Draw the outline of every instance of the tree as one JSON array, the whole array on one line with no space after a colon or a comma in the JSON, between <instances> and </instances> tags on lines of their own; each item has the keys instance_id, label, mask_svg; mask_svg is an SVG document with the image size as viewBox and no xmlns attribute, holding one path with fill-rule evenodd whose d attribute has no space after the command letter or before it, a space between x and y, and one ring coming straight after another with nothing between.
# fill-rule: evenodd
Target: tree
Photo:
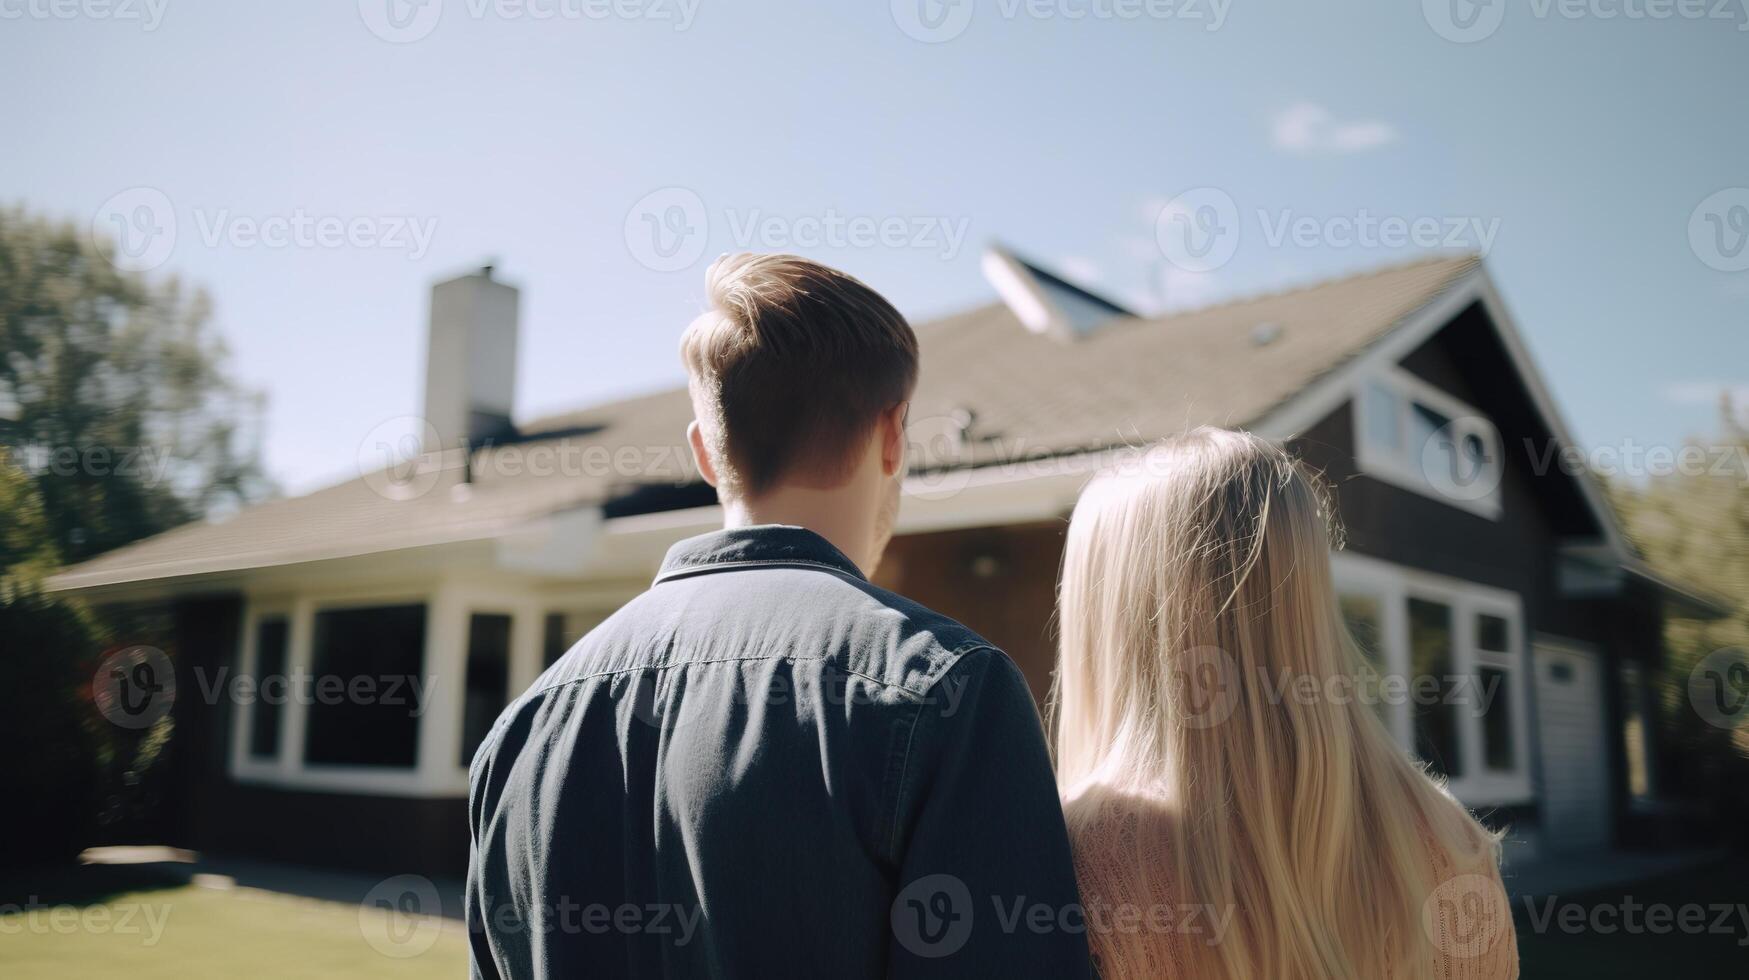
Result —
<instances>
[{"instance_id":1,"label":"tree","mask_svg":"<svg viewBox=\"0 0 1749 980\"><path fill-rule=\"evenodd\" d=\"M211 303L203 290L188 290L174 275L159 281L119 270L106 259L107 247L88 241L73 229L13 209L0 211L0 404L0 445L34 478L53 543L62 561L76 562L203 515L266 495L271 489L262 474L254 439L262 399L227 376L227 350L210 325Z\"/></svg>"},{"instance_id":2,"label":"tree","mask_svg":"<svg viewBox=\"0 0 1749 980\"><path fill-rule=\"evenodd\" d=\"M170 717L142 731L126 731L101 719L92 702L93 676L104 654L126 644L154 641L144 631L153 618L122 607L94 610L43 593L42 581L59 567L269 493L252 437L262 401L227 374L225 348L210 326L211 306L204 292L186 290L174 276L156 282L111 266L104 245L84 240L70 225L56 224L15 209L0 209L0 761L0 784L8 788L9 804L0 808L0 865L61 860L89 843L102 817L137 813L153 782L147 776L170 738Z\"/></svg>"},{"instance_id":3,"label":"tree","mask_svg":"<svg viewBox=\"0 0 1749 980\"><path fill-rule=\"evenodd\" d=\"M1671 619L1666 630L1667 659L1661 721L1669 751L1664 766L1683 790L1711 797L1729 813L1749 817L1749 721L1728 730L1706 722L1691 705L1689 683L1698 666L1715 652L1734 649L1749 653L1749 429L1728 396L1721 399L1721 437L1701 447L1706 466L1653 477L1640 486L1618 484L1611 489L1631 539L1654 567L1677 580L1696 584L1735 603L1733 614L1718 620Z\"/></svg>"}]
</instances>

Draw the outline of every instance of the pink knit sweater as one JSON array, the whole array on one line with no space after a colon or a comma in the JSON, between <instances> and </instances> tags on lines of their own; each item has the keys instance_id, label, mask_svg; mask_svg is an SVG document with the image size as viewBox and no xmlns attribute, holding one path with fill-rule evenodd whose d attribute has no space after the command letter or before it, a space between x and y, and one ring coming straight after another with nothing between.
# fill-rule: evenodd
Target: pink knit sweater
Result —
<instances>
[{"instance_id":1,"label":"pink knit sweater","mask_svg":"<svg viewBox=\"0 0 1749 980\"><path fill-rule=\"evenodd\" d=\"M1165 980L1187 976L1187 944L1215 942L1231 923L1227 918L1242 912L1193 907L1164 879L1171 866L1169 831L1159 813L1139 813L1133 804L1083 798L1066 803L1080 890L1088 918L1088 939L1101 980ZM1440 980L1514 980L1519 976L1517 944L1508 901L1496 866L1490 861L1483 867L1457 869L1429 843L1428 851L1435 887L1421 909L1422 928L1436 952L1434 976Z\"/></svg>"}]
</instances>

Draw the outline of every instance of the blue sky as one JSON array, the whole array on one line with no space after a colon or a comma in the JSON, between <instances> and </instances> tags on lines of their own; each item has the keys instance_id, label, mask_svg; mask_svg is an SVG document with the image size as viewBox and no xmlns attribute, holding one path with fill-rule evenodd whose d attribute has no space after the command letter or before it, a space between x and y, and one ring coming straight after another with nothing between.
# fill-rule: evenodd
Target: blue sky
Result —
<instances>
[{"instance_id":1,"label":"blue sky","mask_svg":"<svg viewBox=\"0 0 1749 980\"><path fill-rule=\"evenodd\" d=\"M386 421L420 410L427 287L490 256L524 291L518 413L526 417L677 382L676 336L698 307L709 257L738 248L790 248L854 271L917 319L990 299L978 252L994 238L1143 308L1190 305L1412 258L1417 245L1349 241L1355 220L1432 219L1439 241L1487 248L1489 264L1581 443L1662 445L1714 431L1716 390L1749 383L1749 215L1749 0L1535 0L1489 8L1458 0L1325 4L1231 0L904 0L849 3L686 0L429 0L391 20L382 0L265 4L167 0L0 0L0 80L9 90L0 198L89 225L161 206L176 224L158 268L209 286L240 376L269 393L265 448L271 473L294 492L352 475L359 441ZM1158 229L1211 198L1223 194L1239 232L1227 261L1201 272ZM278 246L257 235L306 219L311 223Z\"/></svg>"}]
</instances>

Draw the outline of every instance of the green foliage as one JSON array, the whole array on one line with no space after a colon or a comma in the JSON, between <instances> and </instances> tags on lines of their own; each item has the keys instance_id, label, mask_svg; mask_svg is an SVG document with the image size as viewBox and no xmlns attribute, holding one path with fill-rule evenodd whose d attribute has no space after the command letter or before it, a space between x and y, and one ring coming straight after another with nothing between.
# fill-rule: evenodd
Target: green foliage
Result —
<instances>
[{"instance_id":1,"label":"green foliage","mask_svg":"<svg viewBox=\"0 0 1749 980\"><path fill-rule=\"evenodd\" d=\"M210 325L211 303L203 291L186 289L174 275L157 282L115 269L98 247L68 225L55 224L17 209L0 209L0 402L0 447L10 448L12 464L25 467L36 482L51 539L64 562L76 562L227 506L263 496L269 489L261 473L253 441L261 397L236 385L226 373L227 350Z\"/></svg>"},{"instance_id":2,"label":"green foliage","mask_svg":"<svg viewBox=\"0 0 1749 980\"><path fill-rule=\"evenodd\" d=\"M252 438L261 400L227 375L225 348L211 329L209 299L171 277L158 282L116 270L99 247L72 229L13 209L0 208L0 746L0 779L9 800L0 810L0 865L58 861L107 832L101 828L148 816L153 763L164 755L173 722L168 716L146 731L127 731L105 722L92 703L92 677L106 652L135 643L169 647L152 611L114 607L93 610L43 593L42 582L58 568L268 493Z\"/></svg>"},{"instance_id":3,"label":"green foliage","mask_svg":"<svg viewBox=\"0 0 1749 980\"><path fill-rule=\"evenodd\" d=\"M1661 721L1668 752L1664 767L1682 792L1713 798L1729 812L1749 815L1749 722L1730 731L1708 724L1690 705L1688 683L1695 666L1715 651L1733 648L1749 652L1749 467L1749 431L1727 399L1722 406L1722 436L1707 445L1709 460L1725 460L1729 465L1707 467L1708 473L1683 473L1654 477L1642 486L1615 485L1612 494L1633 541L1653 567L1675 579L1710 591L1736 604L1733 614L1715 621L1672 617L1666 628L1667 659Z\"/></svg>"}]
</instances>

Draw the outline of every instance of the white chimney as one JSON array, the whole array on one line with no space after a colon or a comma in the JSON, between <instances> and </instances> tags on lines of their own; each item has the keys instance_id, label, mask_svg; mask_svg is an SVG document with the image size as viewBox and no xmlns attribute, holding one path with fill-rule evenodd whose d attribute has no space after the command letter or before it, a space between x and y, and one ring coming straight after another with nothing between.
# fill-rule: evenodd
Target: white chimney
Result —
<instances>
[{"instance_id":1,"label":"white chimney","mask_svg":"<svg viewBox=\"0 0 1749 980\"><path fill-rule=\"evenodd\" d=\"M435 432L439 444L425 446L426 452L503 437L513 432L511 422L515 388L519 293L514 287L492 279L492 266L488 265L475 273L435 284L431 294L424 417L429 426L427 439Z\"/></svg>"}]
</instances>

